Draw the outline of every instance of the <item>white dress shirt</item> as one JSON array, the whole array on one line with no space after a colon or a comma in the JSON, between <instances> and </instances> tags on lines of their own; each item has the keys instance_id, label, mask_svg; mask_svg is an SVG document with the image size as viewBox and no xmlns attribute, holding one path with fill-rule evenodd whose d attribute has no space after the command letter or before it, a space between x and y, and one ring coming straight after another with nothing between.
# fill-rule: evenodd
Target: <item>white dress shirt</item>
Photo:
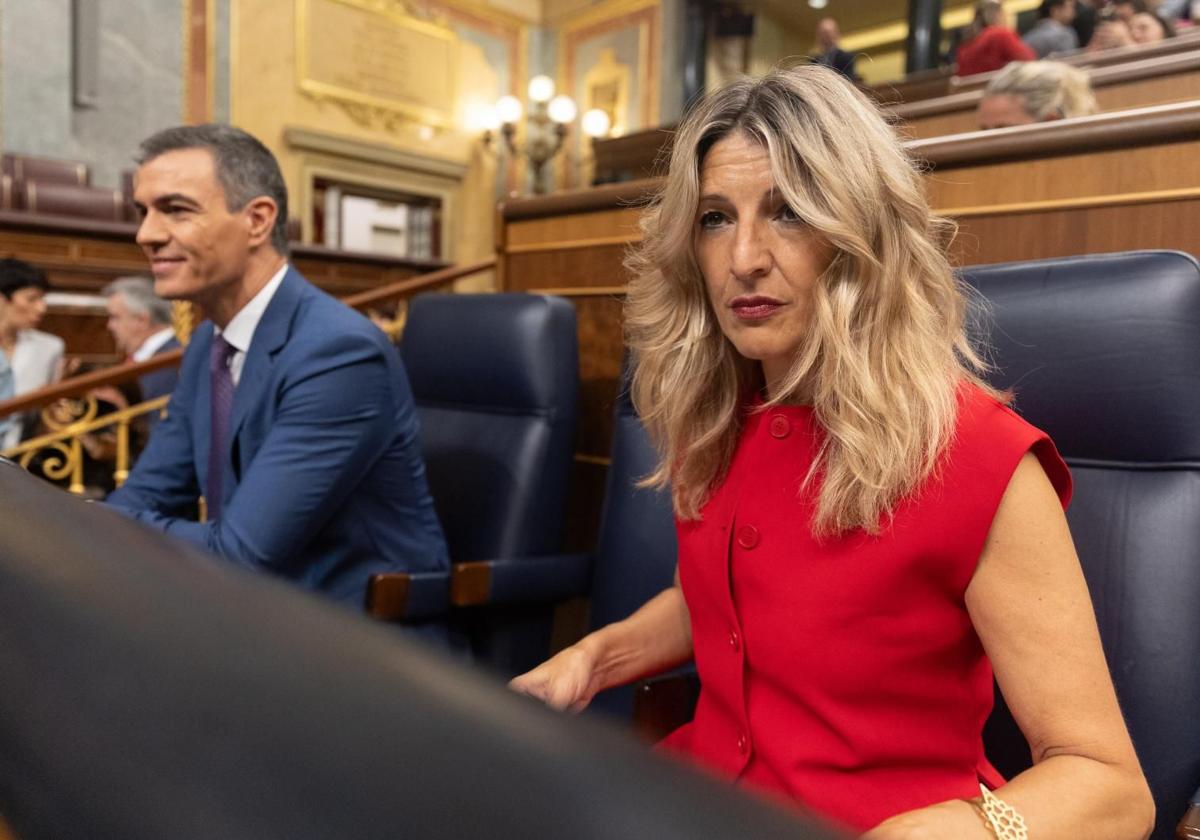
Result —
<instances>
[{"instance_id":1,"label":"white dress shirt","mask_svg":"<svg viewBox=\"0 0 1200 840\"><path fill-rule=\"evenodd\" d=\"M141 362L149 359L175 335L172 327L166 327L146 338L130 357L133 362Z\"/></svg>"},{"instance_id":2,"label":"white dress shirt","mask_svg":"<svg viewBox=\"0 0 1200 840\"><path fill-rule=\"evenodd\" d=\"M284 265L258 293L231 319L224 329L216 328L215 334L223 337L235 350L229 362L231 376L235 387L238 383L253 336L259 322L282 281L288 269L288 263Z\"/></svg>"}]
</instances>

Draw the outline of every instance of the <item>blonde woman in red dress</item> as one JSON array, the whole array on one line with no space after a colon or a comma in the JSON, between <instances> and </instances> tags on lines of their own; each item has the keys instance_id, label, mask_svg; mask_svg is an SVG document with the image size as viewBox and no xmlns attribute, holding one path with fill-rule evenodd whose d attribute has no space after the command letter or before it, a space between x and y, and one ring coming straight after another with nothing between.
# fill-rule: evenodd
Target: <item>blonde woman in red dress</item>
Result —
<instances>
[{"instance_id":1,"label":"blonde woman in red dress","mask_svg":"<svg viewBox=\"0 0 1200 840\"><path fill-rule=\"evenodd\" d=\"M662 456L651 483L671 486L679 536L677 583L625 620L603 628L513 682L513 687L559 708L582 709L598 691L694 659L703 686L694 721L668 738L667 746L745 785L785 797L871 840L1078 839L1117 840L1146 837L1153 824L1153 804L1115 699L1087 590L1063 512L1072 488L1069 473L1048 437L1012 413L980 376L984 366L965 334L967 302L940 245L948 224L930 215L917 171L893 131L861 93L825 68L803 67L728 86L693 108L678 130L665 187L643 218L643 243L633 257L625 324L634 362L632 398ZM1006 782L984 756L981 731L992 706L993 673L1032 748L1034 767Z\"/></svg>"}]
</instances>

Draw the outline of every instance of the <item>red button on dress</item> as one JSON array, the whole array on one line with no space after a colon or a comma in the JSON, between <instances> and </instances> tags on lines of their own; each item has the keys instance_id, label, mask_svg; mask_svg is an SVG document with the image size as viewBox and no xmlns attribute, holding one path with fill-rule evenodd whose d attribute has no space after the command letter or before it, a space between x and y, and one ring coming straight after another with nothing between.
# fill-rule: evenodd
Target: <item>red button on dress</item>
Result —
<instances>
[{"instance_id":1,"label":"red button on dress","mask_svg":"<svg viewBox=\"0 0 1200 840\"><path fill-rule=\"evenodd\" d=\"M740 639L738 633L735 631L731 631L728 638L729 644L735 653L740 650Z\"/></svg>"},{"instance_id":2,"label":"red button on dress","mask_svg":"<svg viewBox=\"0 0 1200 840\"><path fill-rule=\"evenodd\" d=\"M791 429L791 425L787 418L781 415L775 415L771 420L769 426L769 431L772 436L778 439L786 438L790 433Z\"/></svg>"},{"instance_id":3,"label":"red button on dress","mask_svg":"<svg viewBox=\"0 0 1200 840\"><path fill-rule=\"evenodd\" d=\"M745 733L739 733L737 740L737 748L740 754L746 754L749 749L749 739Z\"/></svg>"},{"instance_id":4,"label":"red button on dress","mask_svg":"<svg viewBox=\"0 0 1200 840\"><path fill-rule=\"evenodd\" d=\"M758 531L753 525L743 525L738 529L737 536L738 544L745 549L753 549L759 544L760 536Z\"/></svg>"}]
</instances>

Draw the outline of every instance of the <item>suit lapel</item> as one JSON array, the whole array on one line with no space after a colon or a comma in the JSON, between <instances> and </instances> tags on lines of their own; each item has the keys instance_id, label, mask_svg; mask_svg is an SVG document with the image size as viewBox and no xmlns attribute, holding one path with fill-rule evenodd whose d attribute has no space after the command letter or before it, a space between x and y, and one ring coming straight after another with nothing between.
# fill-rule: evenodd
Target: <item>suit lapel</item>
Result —
<instances>
[{"instance_id":1,"label":"suit lapel","mask_svg":"<svg viewBox=\"0 0 1200 840\"><path fill-rule=\"evenodd\" d=\"M230 441L236 441L243 423L250 408L261 401L273 365L274 357L286 343L290 334L293 317L300 301L305 282L294 269L290 267L255 329L235 392L230 429Z\"/></svg>"}]
</instances>

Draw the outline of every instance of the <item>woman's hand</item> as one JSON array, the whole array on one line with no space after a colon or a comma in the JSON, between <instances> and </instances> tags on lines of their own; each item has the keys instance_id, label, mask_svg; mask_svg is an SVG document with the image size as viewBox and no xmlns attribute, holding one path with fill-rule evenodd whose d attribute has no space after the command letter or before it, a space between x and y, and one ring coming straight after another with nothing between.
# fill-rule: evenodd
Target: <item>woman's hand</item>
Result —
<instances>
[{"instance_id":1,"label":"woman's hand","mask_svg":"<svg viewBox=\"0 0 1200 840\"><path fill-rule=\"evenodd\" d=\"M885 821L861 836L860 840L976 840L989 840L991 836L980 815L970 803L960 800L951 800L917 810L900 814Z\"/></svg>"},{"instance_id":2,"label":"woman's hand","mask_svg":"<svg viewBox=\"0 0 1200 840\"><path fill-rule=\"evenodd\" d=\"M599 689L593 655L580 643L567 648L532 670L515 678L508 685L515 691L535 698L558 710L566 710L575 713L582 711Z\"/></svg>"}]
</instances>

